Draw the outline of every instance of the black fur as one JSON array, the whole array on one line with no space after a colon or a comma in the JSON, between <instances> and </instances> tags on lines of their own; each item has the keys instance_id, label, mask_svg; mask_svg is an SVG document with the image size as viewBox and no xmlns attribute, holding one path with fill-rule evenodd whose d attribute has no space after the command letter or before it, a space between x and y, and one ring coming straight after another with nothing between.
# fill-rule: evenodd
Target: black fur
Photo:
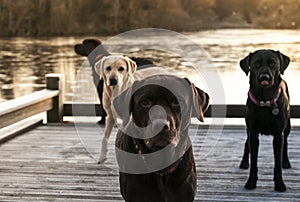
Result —
<instances>
[{"instance_id":1,"label":"black fur","mask_svg":"<svg viewBox=\"0 0 300 202\"><path fill-rule=\"evenodd\" d=\"M249 166L249 151L251 161L249 178L245 186L246 189L252 189L256 188L258 178L257 174L258 170L257 165L257 160L259 144L259 134L273 135L273 146L275 163L274 176L275 190L282 192L287 190L282 178L282 168L289 168L291 167L288 156L288 144L287 139L291 128L290 121L290 101L287 84L281 77L289 63L289 58L278 51L268 50L259 50L250 54L239 62L242 69L247 75L250 73L250 90L255 98L260 101L272 100L280 87L282 91L277 102L270 106L259 106L256 104L248 97L246 108L247 139L245 144L244 155L239 168L247 169ZM272 110L278 107L279 113L275 116Z\"/></svg>"}]
</instances>

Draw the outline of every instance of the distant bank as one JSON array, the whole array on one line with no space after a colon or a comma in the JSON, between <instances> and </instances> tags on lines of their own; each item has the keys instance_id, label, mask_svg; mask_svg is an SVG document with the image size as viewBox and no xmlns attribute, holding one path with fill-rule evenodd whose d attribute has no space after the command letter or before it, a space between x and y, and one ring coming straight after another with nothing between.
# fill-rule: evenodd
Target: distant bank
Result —
<instances>
[{"instance_id":1,"label":"distant bank","mask_svg":"<svg viewBox=\"0 0 300 202\"><path fill-rule=\"evenodd\" d=\"M1 0L0 3L0 37L4 37L27 36L31 37L40 36L66 36L97 35L111 35L138 28L153 27L169 29L176 31L197 31L206 29L227 28L244 28L242 27L261 28L296 29L300 28L300 17L299 13L300 3L298 0L289 0L289 4L282 0L200 0L128 0L124 1L118 0L16 0Z\"/></svg>"}]
</instances>

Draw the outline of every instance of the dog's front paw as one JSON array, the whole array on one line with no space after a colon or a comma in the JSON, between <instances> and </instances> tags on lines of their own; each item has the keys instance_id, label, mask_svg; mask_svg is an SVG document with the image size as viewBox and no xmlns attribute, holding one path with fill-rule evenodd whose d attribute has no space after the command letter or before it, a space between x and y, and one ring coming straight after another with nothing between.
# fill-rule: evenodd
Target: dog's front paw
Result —
<instances>
[{"instance_id":1,"label":"dog's front paw","mask_svg":"<svg viewBox=\"0 0 300 202\"><path fill-rule=\"evenodd\" d=\"M249 162L247 161L242 160L239 167L242 169L248 169L249 167Z\"/></svg>"},{"instance_id":2,"label":"dog's front paw","mask_svg":"<svg viewBox=\"0 0 300 202\"><path fill-rule=\"evenodd\" d=\"M283 160L282 162L282 166L284 169L288 169L291 168L291 164L290 164L289 160Z\"/></svg>"},{"instance_id":3,"label":"dog's front paw","mask_svg":"<svg viewBox=\"0 0 300 202\"><path fill-rule=\"evenodd\" d=\"M99 158L98 160L98 164L100 164L107 160L108 146L108 139L104 137L102 141L102 145Z\"/></svg>"},{"instance_id":4,"label":"dog's front paw","mask_svg":"<svg viewBox=\"0 0 300 202\"><path fill-rule=\"evenodd\" d=\"M279 192L285 192L286 191L286 187L283 181L284 180L277 180L276 182L275 180L275 185L274 189Z\"/></svg>"},{"instance_id":5,"label":"dog's front paw","mask_svg":"<svg viewBox=\"0 0 300 202\"><path fill-rule=\"evenodd\" d=\"M108 157L104 156L101 155L98 160L98 164L100 164L104 163L107 159L107 158Z\"/></svg>"},{"instance_id":6,"label":"dog's front paw","mask_svg":"<svg viewBox=\"0 0 300 202\"><path fill-rule=\"evenodd\" d=\"M256 188L257 180L254 180L251 178L250 177L244 187L246 189L251 190Z\"/></svg>"}]
</instances>

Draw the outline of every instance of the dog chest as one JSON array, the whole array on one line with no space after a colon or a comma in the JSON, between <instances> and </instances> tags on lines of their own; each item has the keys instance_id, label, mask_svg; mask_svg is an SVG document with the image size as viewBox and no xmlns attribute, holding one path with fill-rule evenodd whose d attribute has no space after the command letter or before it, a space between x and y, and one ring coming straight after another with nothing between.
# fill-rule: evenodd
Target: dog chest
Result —
<instances>
[{"instance_id":1,"label":"dog chest","mask_svg":"<svg viewBox=\"0 0 300 202\"><path fill-rule=\"evenodd\" d=\"M253 106L255 107L248 107L247 109L246 122L248 126L251 130L258 130L259 133L266 135L272 135L278 133L282 133L286 124L285 125L286 122L285 113L283 113L282 109L270 107L259 107ZM274 114L274 109L276 109L276 114ZM278 114L277 112L278 109Z\"/></svg>"}]
</instances>

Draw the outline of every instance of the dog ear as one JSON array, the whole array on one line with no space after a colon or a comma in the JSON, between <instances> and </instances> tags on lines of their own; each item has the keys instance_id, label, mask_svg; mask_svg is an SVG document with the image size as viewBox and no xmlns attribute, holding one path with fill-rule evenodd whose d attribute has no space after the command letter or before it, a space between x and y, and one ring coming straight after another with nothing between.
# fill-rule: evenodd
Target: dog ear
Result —
<instances>
[{"instance_id":1,"label":"dog ear","mask_svg":"<svg viewBox=\"0 0 300 202\"><path fill-rule=\"evenodd\" d=\"M127 64L128 70L128 72L132 73L136 71L137 67L137 66L136 62L129 58L130 57L124 56L124 58Z\"/></svg>"},{"instance_id":2,"label":"dog ear","mask_svg":"<svg viewBox=\"0 0 300 202\"><path fill-rule=\"evenodd\" d=\"M103 77L104 64L107 57L105 56L97 62L95 63L94 68L96 72L99 76L100 81Z\"/></svg>"},{"instance_id":3,"label":"dog ear","mask_svg":"<svg viewBox=\"0 0 300 202\"><path fill-rule=\"evenodd\" d=\"M209 106L209 102L210 98L208 94L202 90L195 86L196 92L197 90L198 95L200 98L201 105L202 109L202 111L204 114L207 110Z\"/></svg>"},{"instance_id":4,"label":"dog ear","mask_svg":"<svg viewBox=\"0 0 300 202\"><path fill-rule=\"evenodd\" d=\"M208 94L202 90L194 86L193 89L195 90L193 90L195 94L194 103L194 112L196 117L202 122L204 122L204 114L208 108L209 104L209 99L210 99Z\"/></svg>"},{"instance_id":5,"label":"dog ear","mask_svg":"<svg viewBox=\"0 0 300 202\"><path fill-rule=\"evenodd\" d=\"M290 62L290 58L287 56L283 54L279 51L275 52L278 54L280 61L280 72L283 76L285 70L288 66Z\"/></svg>"},{"instance_id":6,"label":"dog ear","mask_svg":"<svg viewBox=\"0 0 300 202\"><path fill-rule=\"evenodd\" d=\"M197 118L199 121L204 122L204 114L208 108L209 104L209 95L205 92L197 87L186 78L185 79L190 85L192 90L193 96L192 95L193 99L192 116Z\"/></svg>"},{"instance_id":7,"label":"dog ear","mask_svg":"<svg viewBox=\"0 0 300 202\"><path fill-rule=\"evenodd\" d=\"M246 74L247 76L250 70L250 62L252 54L253 53L249 53L249 55L240 61L240 66L242 69Z\"/></svg>"},{"instance_id":8,"label":"dog ear","mask_svg":"<svg viewBox=\"0 0 300 202\"><path fill-rule=\"evenodd\" d=\"M76 54L83 56L87 56L96 48L97 48L101 43L102 42L96 39L85 39L82 44L77 44L74 46L74 50Z\"/></svg>"},{"instance_id":9,"label":"dog ear","mask_svg":"<svg viewBox=\"0 0 300 202\"><path fill-rule=\"evenodd\" d=\"M83 56L87 56L87 54L85 52L84 48L82 44L77 44L74 46L74 50L77 55Z\"/></svg>"},{"instance_id":10,"label":"dog ear","mask_svg":"<svg viewBox=\"0 0 300 202\"><path fill-rule=\"evenodd\" d=\"M101 45L101 41L100 41L96 39L86 39L83 41L83 45L86 55L88 55L95 49L100 45Z\"/></svg>"}]
</instances>

